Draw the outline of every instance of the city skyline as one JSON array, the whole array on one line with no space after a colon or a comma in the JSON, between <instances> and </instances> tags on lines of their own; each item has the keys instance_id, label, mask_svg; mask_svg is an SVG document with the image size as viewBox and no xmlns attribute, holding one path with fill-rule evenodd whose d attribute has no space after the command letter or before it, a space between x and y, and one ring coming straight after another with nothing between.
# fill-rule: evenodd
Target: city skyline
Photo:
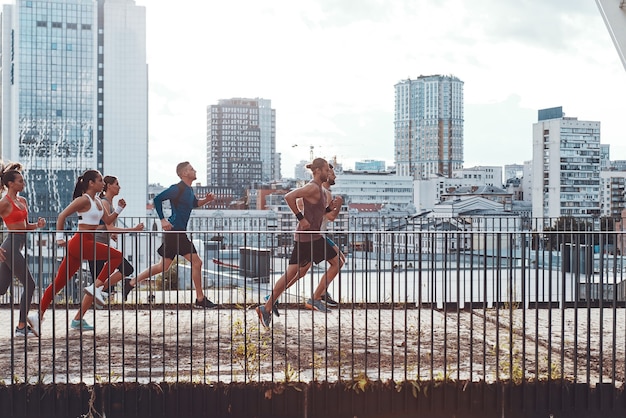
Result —
<instances>
[{"instance_id":1,"label":"city skyline","mask_svg":"<svg viewBox=\"0 0 626 418\"><path fill-rule=\"evenodd\" d=\"M485 0L468 3L447 1L439 2L331 2L316 0L301 2L242 1L193 3L188 0L176 2L136 0L136 4L146 7L149 78L149 182L170 184L176 181L175 164L187 159L198 167L198 182L206 180L206 107L224 97L261 97L271 100L276 113L276 151L281 154L283 176L289 177L297 161L308 160L311 145L316 156L335 157L348 168L356 161L375 158L393 164L393 121L394 85L404 79L431 74L455 75L465 82L464 166L518 164L532 158L532 126L537 120L537 109L560 106L581 119L601 121L601 143L611 145L611 159L626 159L626 148L621 131L620 98L626 94L626 75L594 0L511 3ZM172 10L194 10L182 19L171 19Z\"/></svg>"}]
</instances>

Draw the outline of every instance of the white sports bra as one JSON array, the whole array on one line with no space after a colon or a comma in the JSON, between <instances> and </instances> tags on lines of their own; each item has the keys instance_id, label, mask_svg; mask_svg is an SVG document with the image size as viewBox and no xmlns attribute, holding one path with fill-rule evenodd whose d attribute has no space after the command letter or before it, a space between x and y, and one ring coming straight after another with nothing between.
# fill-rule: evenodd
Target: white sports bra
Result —
<instances>
[{"instance_id":1,"label":"white sports bra","mask_svg":"<svg viewBox=\"0 0 626 418\"><path fill-rule=\"evenodd\" d=\"M95 199L92 199L90 195L86 194L86 196L91 200L91 205L88 211L84 212L78 212L79 217L78 220L78 224L99 225L101 219L104 213L102 203L98 197ZM95 202L96 199L100 202L100 210Z\"/></svg>"}]
</instances>

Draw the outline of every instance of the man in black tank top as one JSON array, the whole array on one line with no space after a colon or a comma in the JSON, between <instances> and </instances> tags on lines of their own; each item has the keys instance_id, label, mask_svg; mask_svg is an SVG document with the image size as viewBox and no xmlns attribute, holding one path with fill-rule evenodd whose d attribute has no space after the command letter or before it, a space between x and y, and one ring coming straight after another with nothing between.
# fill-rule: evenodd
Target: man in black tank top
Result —
<instances>
[{"instance_id":1,"label":"man in black tank top","mask_svg":"<svg viewBox=\"0 0 626 418\"><path fill-rule=\"evenodd\" d=\"M321 158L317 158L306 167L312 170L313 179L303 187L291 191L285 195L285 201L298 219L298 223L295 235L295 242L287 270L276 283L271 294L265 304L255 308L263 326L267 327L271 324L272 306L288 286L304 276L312 263L318 263L324 260L331 260L339 256L338 254L321 233L320 229L327 205L325 192L321 186L327 180L330 173L330 168L328 162ZM325 306L320 300L310 299L307 303L310 309L326 312ZM297 203L301 199L304 204L304 213L299 210ZM330 271L335 264L338 271L339 262L331 263Z\"/></svg>"}]
</instances>

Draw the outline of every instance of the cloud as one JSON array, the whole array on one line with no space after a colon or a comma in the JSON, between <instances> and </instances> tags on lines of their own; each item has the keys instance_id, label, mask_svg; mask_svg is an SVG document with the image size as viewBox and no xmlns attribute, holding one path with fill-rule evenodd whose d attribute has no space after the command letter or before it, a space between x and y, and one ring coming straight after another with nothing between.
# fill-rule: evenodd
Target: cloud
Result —
<instances>
[{"instance_id":1,"label":"cloud","mask_svg":"<svg viewBox=\"0 0 626 418\"><path fill-rule=\"evenodd\" d=\"M520 164L527 160L532 159L532 124L537 122L537 109L524 108L521 102L521 97L512 94L503 101L486 104L466 104L465 109L464 152L464 166L489 165Z\"/></svg>"},{"instance_id":2,"label":"cloud","mask_svg":"<svg viewBox=\"0 0 626 418\"><path fill-rule=\"evenodd\" d=\"M287 0L236 0L225 2L195 2L180 0L175 7L192 11L180 23L172 17L171 2L163 0L143 1L147 9L150 76L150 178L156 180L156 170L175 163L170 160L194 157L201 181L206 177L204 162L206 147L206 107L222 99L234 97L262 97L270 100L277 113L277 151L283 153L283 174L291 175L294 163L309 158L309 146L329 157L335 155L348 161L377 158L393 163L393 131L394 85L400 80L430 74L453 74L465 82L465 160L473 165L505 164L496 160L512 149L511 158L530 159L531 130L538 108L562 105L567 113L585 120L602 120L602 142L618 144L623 142L620 106L626 91L626 77L600 15L592 0L520 0L513 2L490 0L397 1L369 0L305 0L298 2ZM178 141L175 151L170 148L172 138ZM492 152L505 142L506 150ZM153 163L153 157L166 162Z\"/></svg>"}]
</instances>

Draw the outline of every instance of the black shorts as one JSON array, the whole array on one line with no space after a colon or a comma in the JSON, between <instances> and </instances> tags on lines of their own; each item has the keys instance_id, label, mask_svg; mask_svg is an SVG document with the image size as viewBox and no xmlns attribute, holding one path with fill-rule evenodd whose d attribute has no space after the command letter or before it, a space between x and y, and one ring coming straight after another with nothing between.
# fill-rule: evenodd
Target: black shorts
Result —
<instances>
[{"instance_id":1,"label":"black shorts","mask_svg":"<svg viewBox=\"0 0 626 418\"><path fill-rule=\"evenodd\" d=\"M162 245L158 249L157 251L160 256L169 259L173 259L178 255L185 256L189 254L197 253L196 248L190 240L185 232L181 232L179 233L164 233Z\"/></svg>"},{"instance_id":2,"label":"black shorts","mask_svg":"<svg viewBox=\"0 0 626 418\"><path fill-rule=\"evenodd\" d=\"M311 242L302 242L296 241L290 258L289 265L296 264L304 266L312 261L317 264L323 260L330 260L336 257L337 253L334 248L330 245L326 239L323 237Z\"/></svg>"}]
</instances>

